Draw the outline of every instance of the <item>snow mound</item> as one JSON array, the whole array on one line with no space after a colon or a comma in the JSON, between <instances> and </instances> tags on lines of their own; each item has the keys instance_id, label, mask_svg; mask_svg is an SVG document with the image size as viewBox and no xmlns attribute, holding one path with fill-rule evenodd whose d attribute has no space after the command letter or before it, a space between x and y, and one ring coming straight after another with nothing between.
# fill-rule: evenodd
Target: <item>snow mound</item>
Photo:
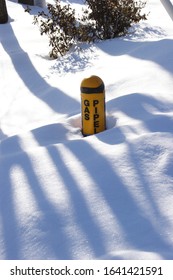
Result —
<instances>
[{"instance_id":1,"label":"snow mound","mask_svg":"<svg viewBox=\"0 0 173 280\"><path fill-rule=\"evenodd\" d=\"M32 7L31 15L24 12L24 6L12 1L6 0L10 19L8 24L0 25L0 95L1 99L0 110L0 259L129 259L173 259L173 147L173 97L172 93L173 83L173 34L172 23L159 1L151 0L146 7L150 12L147 22L136 25L128 36L91 45L80 45L59 60L48 60L48 39L39 35L39 30L32 23L32 16L38 12L39 7ZM100 76L104 81L106 89L106 131L86 137L82 135L81 115L80 84L83 78L94 74ZM70 1L77 8L81 8L82 1Z\"/></svg>"}]
</instances>

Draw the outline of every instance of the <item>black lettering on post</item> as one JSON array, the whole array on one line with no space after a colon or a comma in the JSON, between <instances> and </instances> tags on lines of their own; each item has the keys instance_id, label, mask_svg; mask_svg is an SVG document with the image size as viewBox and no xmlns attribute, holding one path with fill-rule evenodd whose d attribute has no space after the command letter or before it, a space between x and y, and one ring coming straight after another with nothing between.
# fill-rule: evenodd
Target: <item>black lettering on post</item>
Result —
<instances>
[{"instance_id":1,"label":"black lettering on post","mask_svg":"<svg viewBox=\"0 0 173 280\"><path fill-rule=\"evenodd\" d=\"M99 127L99 121L94 121L94 125L95 129L97 127Z\"/></svg>"},{"instance_id":2,"label":"black lettering on post","mask_svg":"<svg viewBox=\"0 0 173 280\"><path fill-rule=\"evenodd\" d=\"M94 107L99 104L99 100L93 100L93 105Z\"/></svg>"},{"instance_id":3,"label":"black lettering on post","mask_svg":"<svg viewBox=\"0 0 173 280\"><path fill-rule=\"evenodd\" d=\"M94 119L95 121L98 117L99 119L99 114L94 114Z\"/></svg>"},{"instance_id":4,"label":"black lettering on post","mask_svg":"<svg viewBox=\"0 0 173 280\"><path fill-rule=\"evenodd\" d=\"M90 104L89 100L84 100L84 105L86 106L90 106Z\"/></svg>"},{"instance_id":5,"label":"black lettering on post","mask_svg":"<svg viewBox=\"0 0 173 280\"><path fill-rule=\"evenodd\" d=\"M89 120L90 118L90 111L88 106L90 106L90 104L89 100L84 100L84 104L86 107L84 109L84 116L85 120Z\"/></svg>"},{"instance_id":6,"label":"black lettering on post","mask_svg":"<svg viewBox=\"0 0 173 280\"><path fill-rule=\"evenodd\" d=\"M90 113L90 112L88 107L85 107L84 113Z\"/></svg>"},{"instance_id":7,"label":"black lettering on post","mask_svg":"<svg viewBox=\"0 0 173 280\"><path fill-rule=\"evenodd\" d=\"M85 114L85 120L89 120L90 119L89 114Z\"/></svg>"}]
</instances>

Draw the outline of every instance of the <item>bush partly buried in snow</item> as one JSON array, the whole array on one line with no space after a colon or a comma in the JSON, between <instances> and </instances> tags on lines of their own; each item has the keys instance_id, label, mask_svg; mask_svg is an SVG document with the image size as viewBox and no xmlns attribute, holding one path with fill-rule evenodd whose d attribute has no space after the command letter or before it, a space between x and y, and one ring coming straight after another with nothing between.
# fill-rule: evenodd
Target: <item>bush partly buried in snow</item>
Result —
<instances>
[{"instance_id":1,"label":"bush partly buried in snow","mask_svg":"<svg viewBox=\"0 0 173 280\"><path fill-rule=\"evenodd\" d=\"M91 19L95 21L95 26L97 37L102 40L113 38L123 35L127 33L128 29L132 24L146 19L146 14L141 14L141 10L144 8L146 3L141 1L127 0L86 0L87 3L91 11L88 16L90 20Z\"/></svg>"},{"instance_id":2,"label":"bush partly buried in snow","mask_svg":"<svg viewBox=\"0 0 173 280\"><path fill-rule=\"evenodd\" d=\"M70 48L70 47L78 42L93 42L96 40L104 40L124 35L128 32L129 27L133 24L146 19L146 14L141 14L141 10L145 7L146 3L141 1L127 0L86 0L86 8L82 10L82 14L80 17L75 15L75 10L68 4L62 4L60 0L56 0L54 5L50 4L47 5L48 13L43 12L39 12L37 16L34 17L34 24L38 24L40 29L41 35L46 34L49 39L49 43L51 47L50 57L56 58L59 56L63 56Z\"/></svg>"},{"instance_id":3,"label":"bush partly buried in snow","mask_svg":"<svg viewBox=\"0 0 173 280\"><path fill-rule=\"evenodd\" d=\"M56 0L55 4L54 5L50 4L47 5L48 10L48 14L47 15L44 11L38 13L38 15L34 17L34 24L38 24L40 28L40 31L41 35L45 34L48 36L49 40L49 44L51 48L50 56L54 58L58 57L60 55L64 55L69 49L74 42L75 38L76 21L75 16L75 11L69 6L71 5L66 5L62 6L59 0Z\"/></svg>"}]
</instances>

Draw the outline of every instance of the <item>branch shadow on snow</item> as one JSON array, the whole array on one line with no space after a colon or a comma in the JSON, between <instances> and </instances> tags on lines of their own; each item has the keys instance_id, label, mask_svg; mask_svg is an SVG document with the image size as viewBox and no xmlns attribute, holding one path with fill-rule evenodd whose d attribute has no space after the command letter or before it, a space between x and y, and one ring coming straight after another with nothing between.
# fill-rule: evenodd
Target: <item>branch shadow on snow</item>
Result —
<instances>
[{"instance_id":1,"label":"branch shadow on snow","mask_svg":"<svg viewBox=\"0 0 173 280\"><path fill-rule=\"evenodd\" d=\"M95 258L126 259L131 258L130 253L123 256L121 248L125 249L124 244L128 244L134 253L134 260L142 251L154 253L161 258L166 259L172 258L173 247L165 237L164 232L167 221L160 211L156 199L153 195L151 183L146 169L146 175L141 165L142 159L135 147L135 143L131 143L126 137L121 126L114 127L102 133L82 139L72 141L68 141L68 130L61 124L55 127L50 126L50 137L46 134L47 128L35 129L31 133L40 148L34 158L34 147L29 151L23 149L22 142L25 140L16 135L1 142L1 167L0 171L1 189L1 217L6 255L6 259L27 259L27 252L23 255L24 243L28 241L31 248L30 258L33 254L33 259L66 259ZM132 94L117 98L108 102L107 109L121 110L123 113L144 123L151 132L159 131L164 132L171 131L171 117L169 127L159 121L162 113L171 111L173 105L162 102L146 95L138 94ZM16 193L20 187L30 189L38 210L30 214L30 219L22 225L23 217L15 207ZM116 157L113 164L97 147L97 141L91 141L92 137L107 144L112 146L112 158ZM65 211L61 211L57 203L53 203L51 197L46 193L46 189L53 186L54 195L61 201ZM11 177L17 166L25 176L25 186L21 185L23 181L19 177L15 185ZM135 194L137 190L140 194L139 198L146 201L151 211L149 216L146 215ZM117 158L116 153L120 143L124 143L126 152ZM126 174L121 174L121 163L128 168ZM24 205L21 198L21 207L28 209L30 205L30 201ZM48 173L51 164L53 168L53 173ZM40 164L40 169L35 166L35 162ZM63 186L60 192L59 184ZM162 120L169 117L164 115ZM157 220L157 225L152 221ZM62 133L59 139L58 133ZM151 123L158 118L157 122ZM136 180L132 181L135 175ZM156 116L153 114L157 111Z\"/></svg>"},{"instance_id":2,"label":"branch shadow on snow","mask_svg":"<svg viewBox=\"0 0 173 280\"><path fill-rule=\"evenodd\" d=\"M39 98L44 102L52 109L56 112L63 113L69 113L69 106L72 110L76 110L79 108L79 104L76 100L62 92L60 89L53 87L45 81L43 77L38 73L31 61L28 54L23 50L18 41L15 35L12 27L10 23L8 23L5 29L1 29L1 43L4 49L11 59L15 69L19 76L22 80L27 88L32 92L32 94ZM3 32L8 32L8 36L3 36ZM13 45L9 44L9 40L13 41Z\"/></svg>"},{"instance_id":3,"label":"branch shadow on snow","mask_svg":"<svg viewBox=\"0 0 173 280\"><path fill-rule=\"evenodd\" d=\"M15 209L13 195L12 184L10 180L10 174L8 173L11 167L11 163L4 163L1 159L0 161L0 189L1 193L0 198L0 204L1 226L1 237L3 240L3 247L4 247L1 253L0 259L4 258L5 259L18 259L19 257L20 244L21 244L19 228L18 227L17 218L15 213ZM13 162L12 165L13 167Z\"/></svg>"},{"instance_id":4,"label":"branch shadow on snow","mask_svg":"<svg viewBox=\"0 0 173 280\"><path fill-rule=\"evenodd\" d=\"M68 244L68 239L62 225L64 224L63 217L53 205L46 195L42 184L33 165L32 160L28 153L22 150L20 137L15 136L10 138L9 138L1 143L1 157L0 182L1 192L0 201L2 224L2 232L4 243L4 251L5 259L27 259L29 253L29 258L38 259L42 256L41 259L46 259L50 257L45 253L47 248L51 253L51 257L57 259L71 259L70 246L72 244ZM28 223L22 215L16 208L15 204L19 202L22 208L29 210L31 201L20 201L16 202L18 189L19 188L26 188L31 192L36 203L38 210L32 213L28 213L26 217L29 218ZM17 183L13 182L11 176L14 168L18 167L24 175L26 179L25 184L21 186L20 179ZM28 243L29 249L24 249L24 243ZM24 225L20 222L24 219Z\"/></svg>"},{"instance_id":5,"label":"branch shadow on snow","mask_svg":"<svg viewBox=\"0 0 173 280\"><path fill-rule=\"evenodd\" d=\"M153 132L173 132L173 119L170 114L173 110L173 104L170 102L165 102L167 101L157 99L146 94L135 93L131 93L111 100L107 102L107 107L108 111L113 111L121 112L127 116L135 120L141 121L148 129L148 131Z\"/></svg>"},{"instance_id":6,"label":"branch shadow on snow","mask_svg":"<svg viewBox=\"0 0 173 280\"><path fill-rule=\"evenodd\" d=\"M129 38L118 38L120 39L112 40L111 46L109 42L102 42L98 44L99 48L106 53L107 53L112 56L116 56L127 55L143 60L146 60L151 61L158 64L159 65L163 68L171 73L173 73L173 40L171 39L159 39L156 41L140 41L136 42Z\"/></svg>"},{"instance_id":7,"label":"branch shadow on snow","mask_svg":"<svg viewBox=\"0 0 173 280\"><path fill-rule=\"evenodd\" d=\"M115 253L115 258L119 259L123 256L118 256L119 252L117 246L117 239L119 239L119 246L124 238L125 244L126 242L131 245L129 246L138 252L144 250L149 252L153 252L159 255L158 246L163 249L162 258L169 258L169 255L172 249L170 244L160 234L159 230L153 225L151 220L144 215L143 211L139 206L130 189L132 186L125 184L123 178L115 168L113 168L109 161L92 146L86 141L81 143L81 149L74 148L79 144L76 142L70 142L68 148L82 164L85 168L88 174L98 188L97 189L97 196L103 198L102 205L102 210L98 211L98 215L103 216L104 220L104 203L107 204L107 208L110 209L110 215L113 219L111 224L108 218L106 222L107 216L104 221L105 225L103 228L98 222L98 227L97 232L90 230L89 234L90 238L96 234L100 239L104 247L98 247L100 252L96 252L96 258L105 257L109 251L106 245L110 242L112 249L116 252L117 250L117 257ZM146 188L149 187L143 177L142 172L136 165L135 156L135 148L129 145L127 145L128 152L130 161L127 167L133 168L135 173L137 172L139 180L141 180L141 185L136 187L142 188L145 195L146 196L151 207L156 214L158 221L162 218L154 201L151 196L147 194ZM121 234L117 231L117 233L114 223L116 220L122 230ZM93 206L91 199L90 204L91 210ZM85 212L85 207L81 210ZM95 219L95 223L97 224L97 219ZM89 228L92 229L92 223ZM83 221L80 216L80 221ZM92 196L92 189L91 191L91 198Z\"/></svg>"},{"instance_id":8,"label":"branch shadow on snow","mask_svg":"<svg viewBox=\"0 0 173 280\"><path fill-rule=\"evenodd\" d=\"M62 75L65 73L74 73L85 70L93 64L92 60L93 61L96 57L96 55L94 52L94 46L93 44L89 44L83 43L84 44L79 44L71 48L67 54L62 57L59 57L58 60L56 60L55 64L51 67L51 71L54 73L58 73L58 74Z\"/></svg>"},{"instance_id":9,"label":"branch shadow on snow","mask_svg":"<svg viewBox=\"0 0 173 280\"><path fill-rule=\"evenodd\" d=\"M65 146L69 154L73 154L74 166L76 161L82 165L81 174L84 167L86 175L82 182L79 182L71 169L70 165L66 165L64 159L59 153L57 147L51 146L46 148L59 173L63 174L62 179L70 196L74 210L75 220L86 238L88 245L91 249L95 258L105 257L109 251L107 243L111 243L115 253L114 259L120 259L122 256L115 244L118 237L122 243L120 235L113 222L117 220L123 232L122 238L137 252L143 251L155 253L164 259L172 258L171 252L172 248L168 241L160 234L159 229L153 223L151 219L144 215L143 209L141 209L129 188L133 187L123 182L122 176L117 169L112 167L108 160L94 148L93 144L90 144L88 138L87 141L80 140L67 142ZM165 127L164 122L158 128L155 123L147 122L155 116L148 109L154 108L161 113L172 109L171 105L166 104L145 95L132 94L115 100L108 107L110 110L112 106L137 119L146 120L150 131L170 131L172 123L170 118L170 127ZM146 180L142 170L138 165L138 161L136 153L135 146L127 141L127 153L124 159L126 163L126 157L130 158L126 168L131 168L135 172L140 183L137 187L143 192L144 197L151 207L154 217L158 221L162 221L160 227L164 226L163 223L164 218L160 212L151 191L150 182ZM114 127L114 144L123 143L126 138L121 128ZM100 216L104 218L104 213L109 209L112 221L103 220L104 227L100 221ZM109 135L105 132L95 136L103 141L105 135ZM98 210L99 206L93 204L93 201L97 202L99 196L102 208ZM87 192L83 190L91 187L90 194L89 200ZM136 107L136 111L129 107L129 103ZM88 186L87 175L90 182L92 186ZM43 141L35 135L38 142ZM76 172L81 172L79 167ZM116 139L117 133L117 129L119 137ZM97 198L93 196L97 193ZM108 145L110 140L107 140Z\"/></svg>"}]
</instances>

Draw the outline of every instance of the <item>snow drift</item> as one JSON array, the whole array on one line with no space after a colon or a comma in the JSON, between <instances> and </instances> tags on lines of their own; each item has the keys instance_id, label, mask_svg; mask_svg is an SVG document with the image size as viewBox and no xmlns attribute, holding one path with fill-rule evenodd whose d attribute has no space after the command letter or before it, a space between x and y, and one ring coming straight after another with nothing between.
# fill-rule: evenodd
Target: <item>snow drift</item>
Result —
<instances>
[{"instance_id":1,"label":"snow drift","mask_svg":"<svg viewBox=\"0 0 173 280\"><path fill-rule=\"evenodd\" d=\"M128 36L90 45L84 45L72 50L64 57L53 61L48 58L48 45L47 38L41 37L37 28L32 23L32 16L41 8L33 7L30 15L24 12L24 7L16 2L6 1L10 20L8 24L0 26L0 141L0 259L173 259L173 253L173 123L173 24L159 1L152 0L147 3L146 10L150 12L147 22L137 24ZM80 81L93 73L103 78L106 87L106 111L107 131L84 138L81 133L80 98ZM70 1L78 9L83 1Z\"/></svg>"}]
</instances>

